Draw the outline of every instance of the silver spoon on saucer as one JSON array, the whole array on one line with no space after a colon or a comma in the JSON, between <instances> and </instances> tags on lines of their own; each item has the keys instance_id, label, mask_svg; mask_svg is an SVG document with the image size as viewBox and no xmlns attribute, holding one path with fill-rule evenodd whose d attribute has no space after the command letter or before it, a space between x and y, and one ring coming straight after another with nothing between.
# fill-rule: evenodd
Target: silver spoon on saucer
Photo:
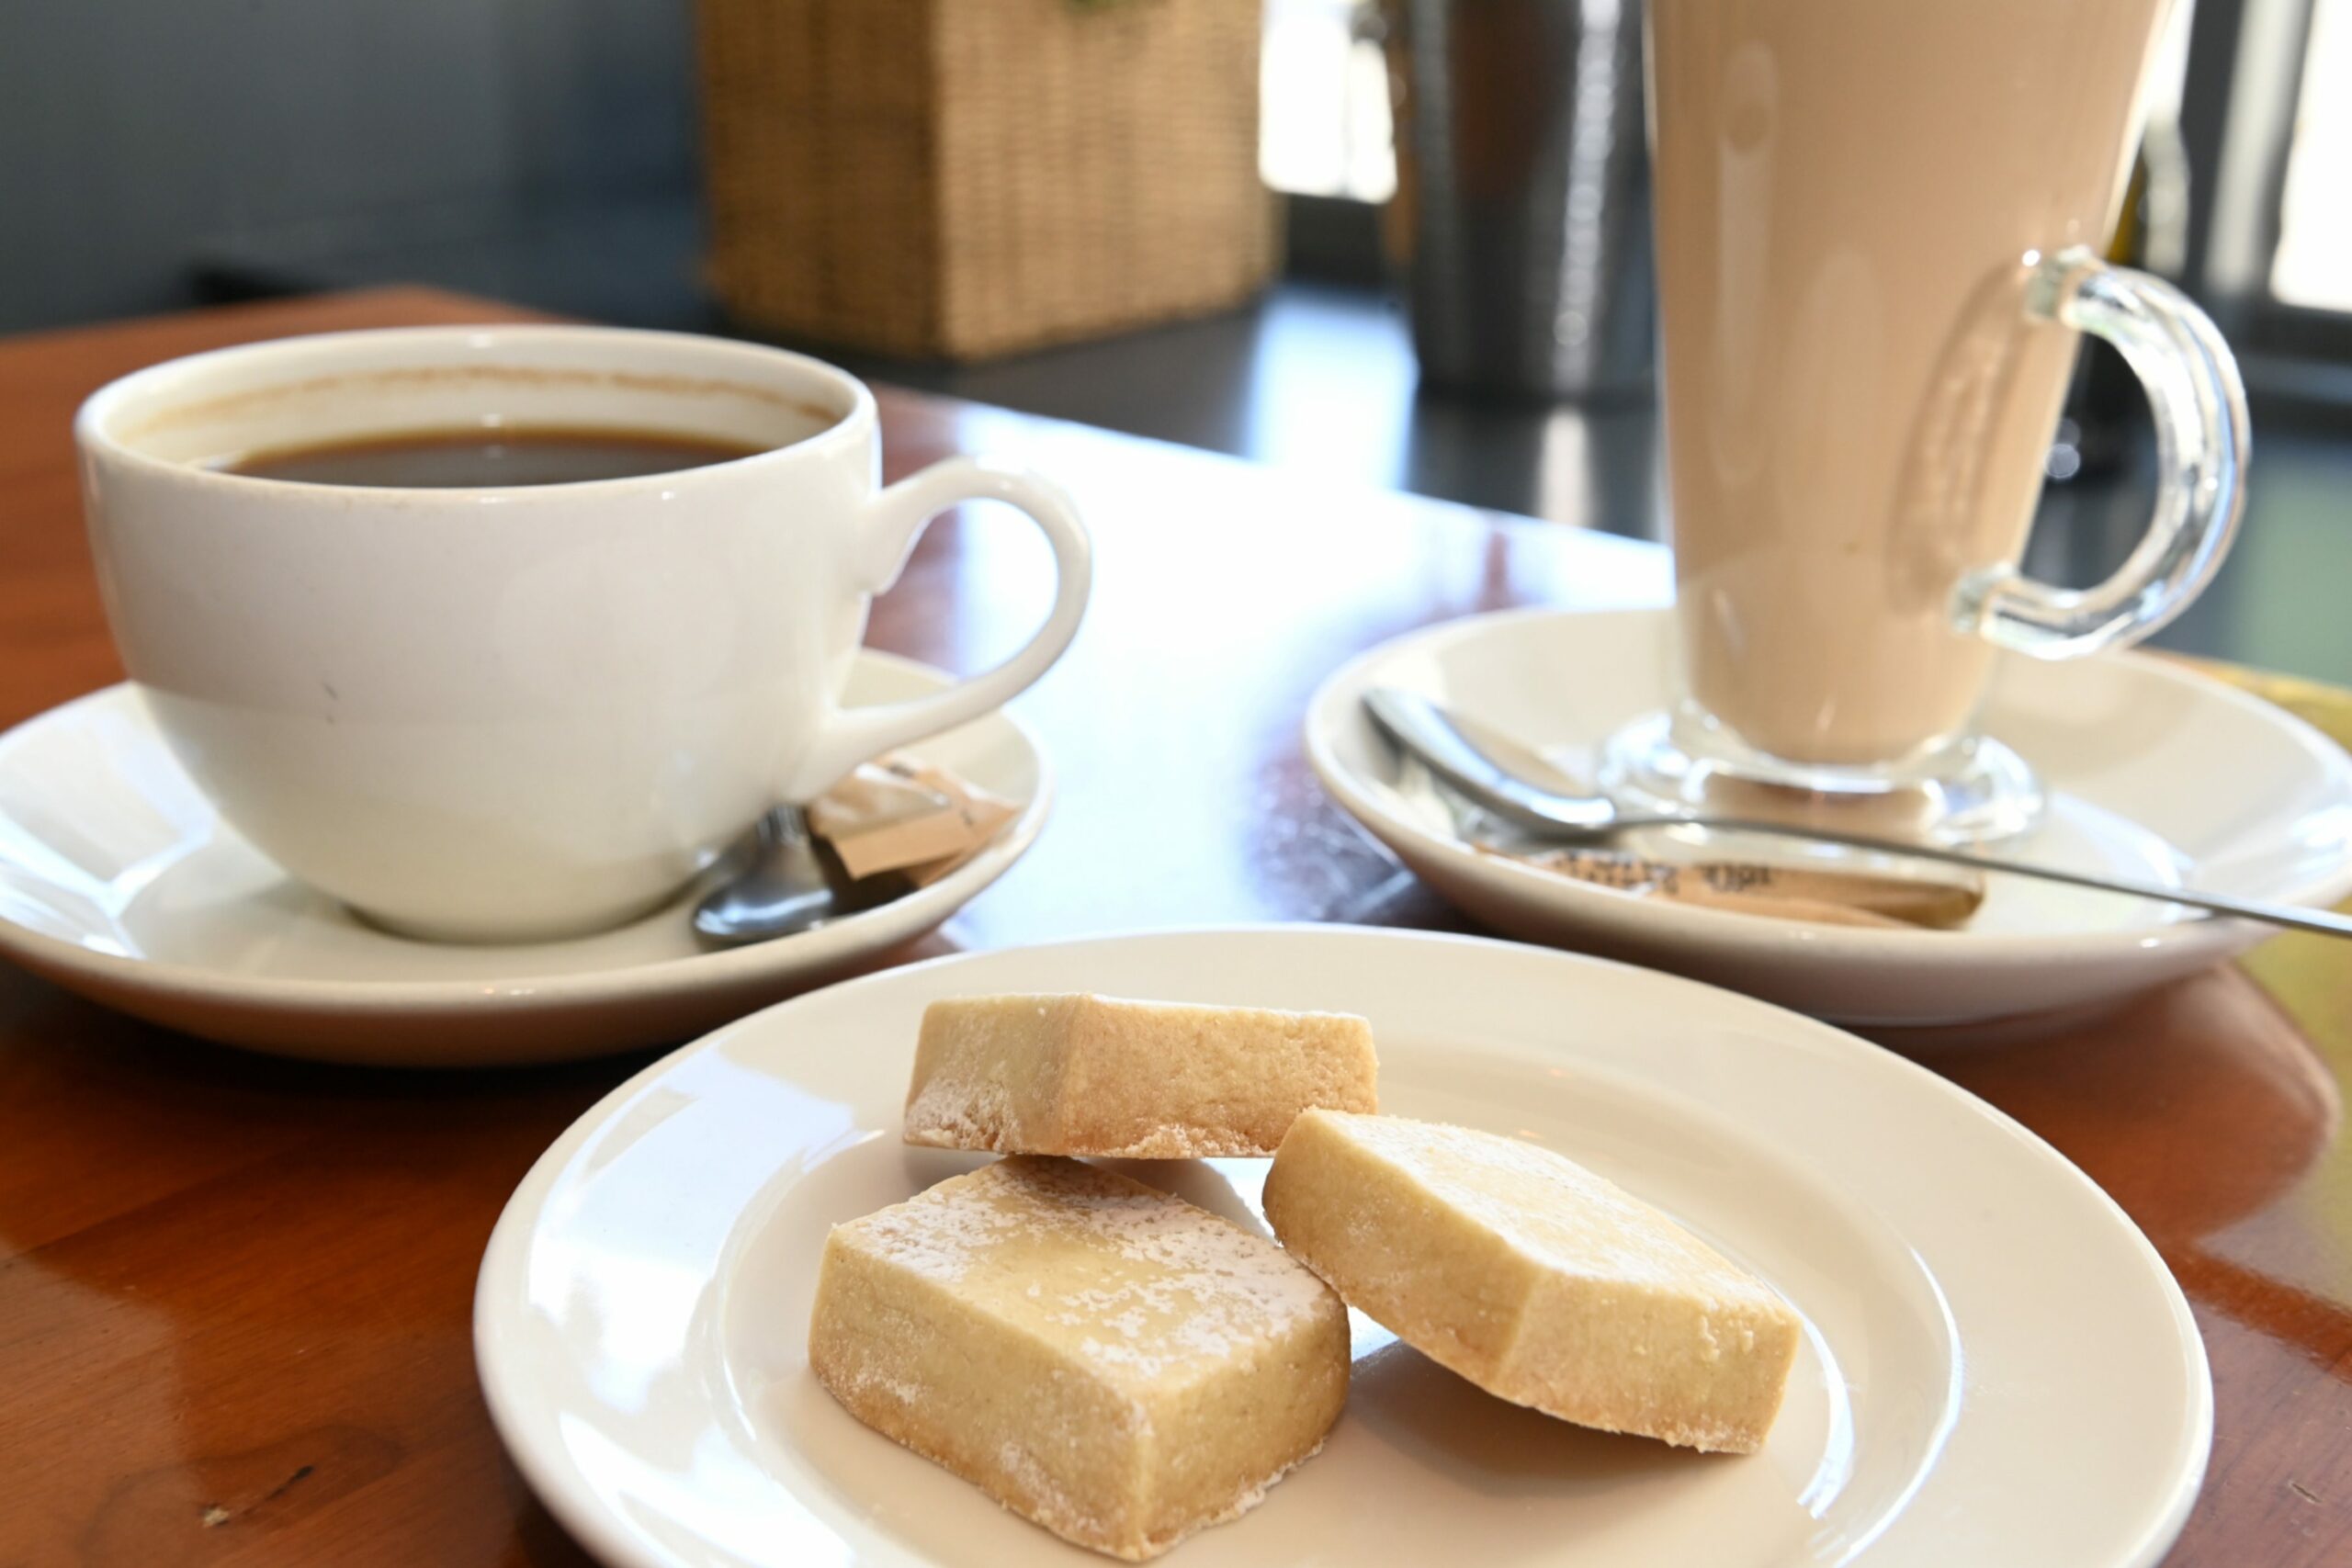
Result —
<instances>
[{"instance_id":1,"label":"silver spoon on saucer","mask_svg":"<svg viewBox=\"0 0 2352 1568\"><path fill-rule=\"evenodd\" d=\"M764 941L813 930L866 905L854 896L845 877L831 867L811 836L803 808L786 804L771 809L754 828L749 862L700 899L692 916L693 929L706 939L729 945Z\"/></svg>"},{"instance_id":2,"label":"silver spoon on saucer","mask_svg":"<svg viewBox=\"0 0 2352 1568\"><path fill-rule=\"evenodd\" d=\"M1572 795L1532 783L1504 765L1444 707L1424 696L1390 686L1367 690L1362 701L1375 728L1455 793L1534 838L1560 844L1594 843L1635 829L1687 827L1780 836L2035 878L2184 906L2322 934L2352 938L2352 919L2325 910L2296 908L2104 874L2095 874L1910 841L1768 819L1628 813L1605 796Z\"/></svg>"}]
</instances>

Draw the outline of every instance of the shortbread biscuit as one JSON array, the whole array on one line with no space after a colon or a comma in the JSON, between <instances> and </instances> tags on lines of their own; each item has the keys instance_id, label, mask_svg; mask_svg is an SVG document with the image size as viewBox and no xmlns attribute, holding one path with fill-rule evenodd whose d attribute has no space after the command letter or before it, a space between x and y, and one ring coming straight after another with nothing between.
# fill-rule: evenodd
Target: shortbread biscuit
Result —
<instances>
[{"instance_id":1,"label":"shortbread biscuit","mask_svg":"<svg viewBox=\"0 0 2352 1568\"><path fill-rule=\"evenodd\" d=\"M1363 1112L1376 1110L1376 1063L1369 1024L1351 1015L1133 1001L1080 994L978 997L934 1001L925 1012L905 1116L904 1137L910 1144L1011 1153L1146 1157L1272 1155L1299 1111L1316 1105Z\"/></svg>"},{"instance_id":2,"label":"shortbread biscuit","mask_svg":"<svg viewBox=\"0 0 2352 1568\"><path fill-rule=\"evenodd\" d=\"M1582 1425L1713 1451L1752 1452L1761 1446L1778 1410L1801 1332L1798 1315L1770 1289L1645 1203L1558 1154L1521 1140L1437 1123L1315 1111L1299 1117L1283 1145L1264 1187L1264 1213L1284 1246L1358 1308L1433 1359L1501 1398Z\"/></svg>"},{"instance_id":3,"label":"shortbread biscuit","mask_svg":"<svg viewBox=\"0 0 2352 1568\"><path fill-rule=\"evenodd\" d=\"M1132 1562L1152 1557L1201 1527L1234 1517L1261 1501L1268 1486L1318 1449L1345 1401L1350 1342L1344 1306L1320 1280L1269 1241L1179 1199L1077 1161L1015 1157L940 1184L904 1202L831 1230L823 1258L809 1337L809 1362L823 1384L859 1420L972 1482L1009 1507L1069 1540Z\"/></svg>"}]
</instances>

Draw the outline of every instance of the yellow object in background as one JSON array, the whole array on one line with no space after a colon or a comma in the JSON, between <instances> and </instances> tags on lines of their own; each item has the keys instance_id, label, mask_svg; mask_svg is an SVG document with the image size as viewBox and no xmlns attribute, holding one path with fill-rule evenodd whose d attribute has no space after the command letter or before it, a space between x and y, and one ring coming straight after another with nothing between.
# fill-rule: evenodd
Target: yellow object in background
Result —
<instances>
[{"instance_id":1,"label":"yellow object in background","mask_svg":"<svg viewBox=\"0 0 2352 1568\"><path fill-rule=\"evenodd\" d=\"M2264 942L2236 961L2283 1009L2320 1053L2335 1063L2352 1065L2352 996L2339 981L2346 953L2340 941L2313 934L2287 933ZM2294 715L2346 748L2352 750L2352 690L2295 676L2273 673L2214 660L2183 659L2183 662L2213 678L2263 698ZM2352 913L2352 898L2336 907Z\"/></svg>"}]
</instances>

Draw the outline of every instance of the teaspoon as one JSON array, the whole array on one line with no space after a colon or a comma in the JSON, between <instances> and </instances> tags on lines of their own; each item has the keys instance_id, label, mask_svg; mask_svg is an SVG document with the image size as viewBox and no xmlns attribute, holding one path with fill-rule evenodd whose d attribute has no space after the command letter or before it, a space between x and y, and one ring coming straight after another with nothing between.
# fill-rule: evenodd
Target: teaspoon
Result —
<instances>
[{"instance_id":1,"label":"teaspoon","mask_svg":"<svg viewBox=\"0 0 2352 1568\"><path fill-rule=\"evenodd\" d=\"M710 891L697 905L691 919L695 931L708 940L730 945L763 941L812 930L853 910L844 882L838 885L809 832L805 813L798 806L784 805L772 809L755 827L751 858L741 871Z\"/></svg>"},{"instance_id":2,"label":"teaspoon","mask_svg":"<svg viewBox=\"0 0 2352 1568\"><path fill-rule=\"evenodd\" d=\"M1461 796L1539 839L1561 844L1593 843L1635 829L1686 827L1772 835L1922 859L1980 870L2030 877L2184 906L2322 934L2352 938L2352 919L2325 910L2296 908L2103 874L2095 874L1910 841L1766 819L1626 813L1606 796L1571 795L1531 783L1504 767L1438 703L1398 688L1379 686L1366 691L1362 702L1376 728Z\"/></svg>"}]
</instances>

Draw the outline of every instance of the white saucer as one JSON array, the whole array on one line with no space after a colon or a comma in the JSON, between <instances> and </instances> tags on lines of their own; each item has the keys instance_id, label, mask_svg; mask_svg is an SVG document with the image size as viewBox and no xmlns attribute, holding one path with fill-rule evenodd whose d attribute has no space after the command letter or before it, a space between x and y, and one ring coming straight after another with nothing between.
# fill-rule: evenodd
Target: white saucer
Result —
<instances>
[{"instance_id":1,"label":"white saucer","mask_svg":"<svg viewBox=\"0 0 2352 1568\"><path fill-rule=\"evenodd\" d=\"M926 888L805 934L728 951L705 952L686 923L694 891L640 921L585 939L526 946L474 947L410 941L362 923L328 897L292 881L226 825L170 754L135 688L123 684L67 704L0 736L0 954L107 1006L197 1035L282 1055L355 1063L440 1066L549 1061L686 1038L928 932L1003 873L1035 840L1050 804L1050 775L1030 735L1001 713L926 741L914 751L1022 806L1020 814L977 859ZM849 683L851 704L875 704L937 690L950 677L913 661L864 649Z\"/></svg>"},{"instance_id":2,"label":"white saucer","mask_svg":"<svg viewBox=\"0 0 2352 1568\"><path fill-rule=\"evenodd\" d=\"M1424 693L1524 742L1573 778L1595 778L1600 747L1621 725L1668 702L1670 611L1514 612L1462 619L1400 638L1361 656L1327 680L1311 699L1304 733L1307 757L1336 800L1434 888L1480 920L1523 939L1580 946L1690 974L1822 1017L1881 1026L1970 1022L2111 1000L2222 959L2273 933L2254 922L2204 919L2185 908L2018 878L1994 877L1979 914L1961 931L1885 931L1785 921L1651 900L1558 876L1472 849L1456 834L1453 814L1417 765L1403 765L1361 711L1362 692L1386 683ZM2122 654L2054 664L2005 655L1984 713L1984 727L2037 767L2052 799L2044 828L1999 852L2291 905L2324 907L2352 892L2352 761L2339 746L2279 709L2156 658Z\"/></svg>"},{"instance_id":3,"label":"white saucer","mask_svg":"<svg viewBox=\"0 0 2352 1568\"><path fill-rule=\"evenodd\" d=\"M616 1566L1098 1564L850 1418L818 1386L804 1361L816 1267L827 1230L980 1161L899 1143L900 1112L921 1010L956 993L1090 988L1136 997L1362 1011L1376 1029L1384 1110L1505 1131L1558 1147L1663 1206L1773 1281L1810 1324L1784 1407L1762 1454L1726 1460L1577 1429L1486 1396L1358 1316L1350 1400L1326 1448L1238 1521L1202 1532L1168 1560L1182 1564L1440 1563L1587 1566L1894 1563L1908 1568L2120 1568L2158 1560L2197 1494L2211 1435L2211 1382L2190 1311L2158 1256L2109 1199L2033 1134L1934 1075L1821 1023L1673 976L1498 942L1347 928L1281 927L1133 936L958 956L839 985L741 1021L640 1072L564 1132L520 1185L491 1238L475 1297L476 1354L492 1416L527 1481L581 1542ZM1119 1167L1256 1227L1264 1160L1131 1163Z\"/></svg>"}]
</instances>

